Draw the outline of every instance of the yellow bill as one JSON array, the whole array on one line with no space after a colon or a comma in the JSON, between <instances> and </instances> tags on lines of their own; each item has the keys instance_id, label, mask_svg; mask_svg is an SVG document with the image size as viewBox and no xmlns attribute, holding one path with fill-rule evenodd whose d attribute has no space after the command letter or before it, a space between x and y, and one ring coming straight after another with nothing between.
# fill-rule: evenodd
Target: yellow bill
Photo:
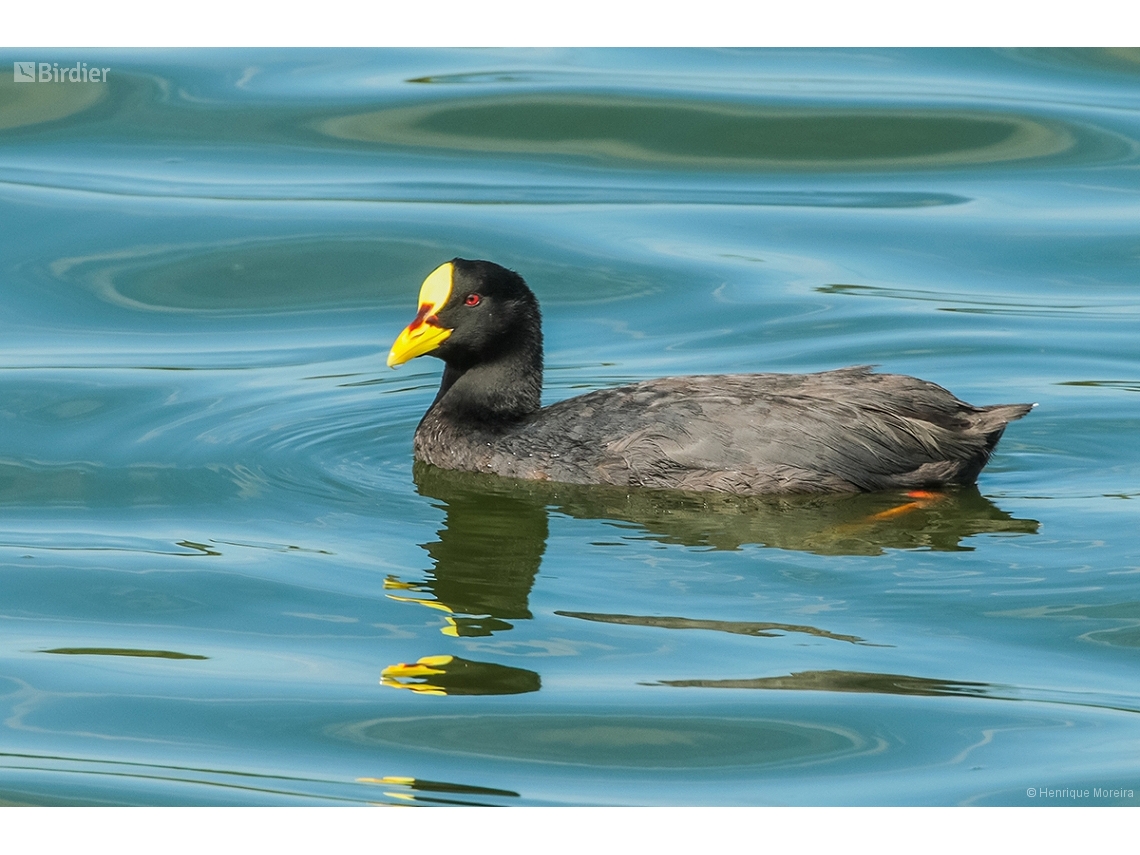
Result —
<instances>
[{"instance_id":1,"label":"yellow bill","mask_svg":"<svg viewBox=\"0 0 1140 855\"><path fill-rule=\"evenodd\" d=\"M435 269L423 282L419 296L419 309L415 318L400 334L394 343L387 358L387 365L393 368L419 356L429 353L439 347L450 335L452 331L440 325L437 318L438 313L447 303L451 295L454 267L449 261Z\"/></svg>"}]
</instances>

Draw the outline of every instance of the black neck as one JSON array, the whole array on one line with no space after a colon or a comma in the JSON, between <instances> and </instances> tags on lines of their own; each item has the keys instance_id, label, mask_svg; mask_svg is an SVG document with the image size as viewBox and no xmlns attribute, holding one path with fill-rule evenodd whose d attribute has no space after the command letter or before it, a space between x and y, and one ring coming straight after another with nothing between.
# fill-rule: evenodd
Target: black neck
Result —
<instances>
[{"instance_id":1,"label":"black neck","mask_svg":"<svg viewBox=\"0 0 1140 855\"><path fill-rule=\"evenodd\" d=\"M453 415L488 425L512 423L522 420L540 409L543 378L543 364L541 332L536 330L532 335L498 354L495 358L464 367L451 363L446 364L439 391L429 411L442 415Z\"/></svg>"}]
</instances>

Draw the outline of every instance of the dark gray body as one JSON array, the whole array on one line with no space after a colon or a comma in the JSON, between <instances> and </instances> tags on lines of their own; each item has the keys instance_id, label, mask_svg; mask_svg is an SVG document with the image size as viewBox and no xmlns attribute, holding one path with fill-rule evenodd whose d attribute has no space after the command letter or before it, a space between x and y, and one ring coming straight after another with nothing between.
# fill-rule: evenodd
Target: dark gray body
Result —
<instances>
[{"instance_id":1,"label":"dark gray body","mask_svg":"<svg viewBox=\"0 0 1140 855\"><path fill-rule=\"evenodd\" d=\"M580 484L605 484L757 495L796 492L849 492L973 483L1009 422L1026 414L1033 405L1017 404L977 408L963 402L940 386L908 376L873 373L867 366L813 374L714 375L664 378L598 391L563 401L512 422L474 422L449 410L447 392L441 394L415 431L415 457L445 469L487 472L510 477Z\"/></svg>"}]
</instances>

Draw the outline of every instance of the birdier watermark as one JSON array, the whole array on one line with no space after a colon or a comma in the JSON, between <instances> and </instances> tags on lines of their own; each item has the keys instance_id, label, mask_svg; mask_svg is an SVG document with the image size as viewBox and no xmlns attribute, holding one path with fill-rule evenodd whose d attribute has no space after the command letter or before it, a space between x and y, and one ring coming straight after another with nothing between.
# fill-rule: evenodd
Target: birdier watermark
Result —
<instances>
[{"instance_id":1,"label":"birdier watermark","mask_svg":"<svg viewBox=\"0 0 1140 855\"><path fill-rule=\"evenodd\" d=\"M100 83L107 82L110 69L109 67L88 66L87 62L76 62L74 66L62 65L58 63L14 61L13 66L13 78L15 83Z\"/></svg>"}]
</instances>

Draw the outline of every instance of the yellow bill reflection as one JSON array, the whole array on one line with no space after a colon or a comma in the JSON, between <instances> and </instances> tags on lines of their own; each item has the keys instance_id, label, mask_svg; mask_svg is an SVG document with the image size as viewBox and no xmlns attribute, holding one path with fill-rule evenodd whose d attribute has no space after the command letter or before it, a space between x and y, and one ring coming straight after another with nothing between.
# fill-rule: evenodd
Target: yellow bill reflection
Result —
<instances>
[{"instance_id":1,"label":"yellow bill reflection","mask_svg":"<svg viewBox=\"0 0 1140 855\"><path fill-rule=\"evenodd\" d=\"M419 694L432 695L495 695L518 694L538 691L542 685L539 675L529 670L487 662L479 662L448 655L422 657L414 663L398 663L382 669L380 685L396 688L408 689Z\"/></svg>"}]
</instances>

